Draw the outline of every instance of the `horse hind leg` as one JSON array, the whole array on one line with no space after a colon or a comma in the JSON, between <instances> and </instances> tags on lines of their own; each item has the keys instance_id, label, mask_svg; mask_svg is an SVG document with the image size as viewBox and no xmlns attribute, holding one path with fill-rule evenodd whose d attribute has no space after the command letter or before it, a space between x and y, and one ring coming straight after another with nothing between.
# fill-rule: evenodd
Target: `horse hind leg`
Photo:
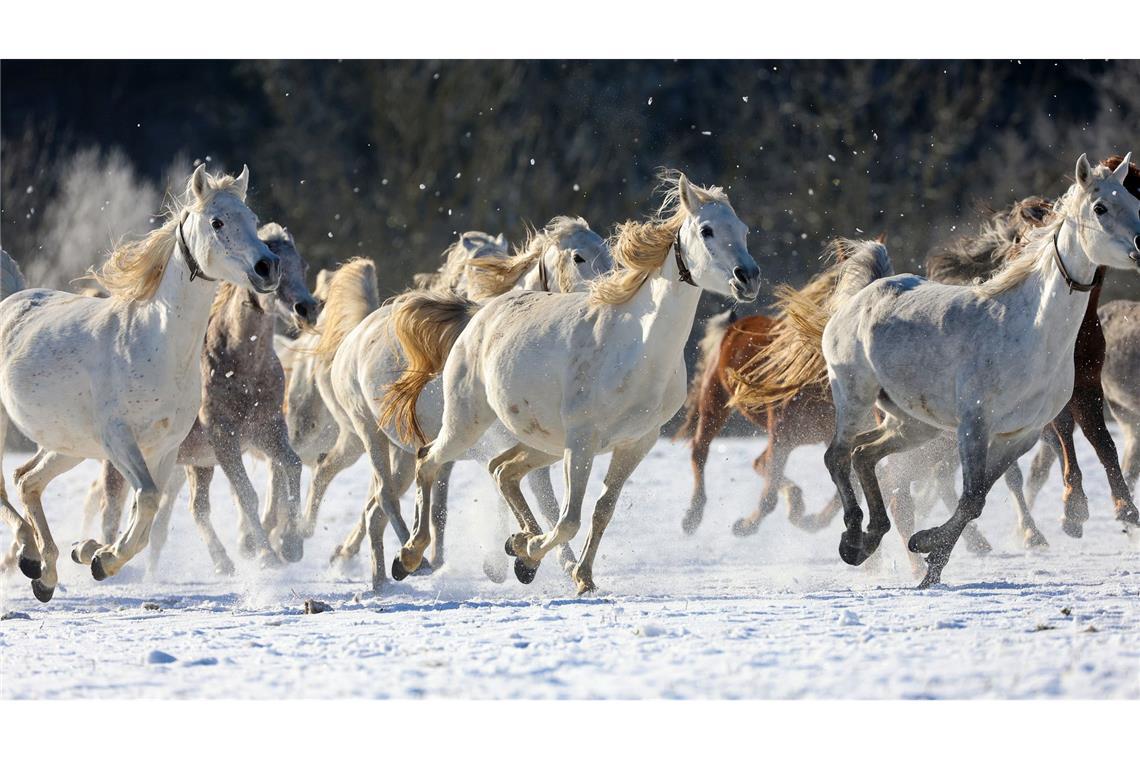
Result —
<instances>
[{"instance_id":1,"label":"horse hind leg","mask_svg":"<svg viewBox=\"0 0 1140 760\"><path fill-rule=\"evenodd\" d=\"M1105 471L1113 498L1116 519L1133 526L1140 525L1140 515L1134 502L1130 488L1122 470L1116 446L1107 429L1104 416L1104 404L1103 391L1098 387L1093 388L1079 388L1074 395L1072 403L1075 420L1093 447Z\"/></svg>"},{"instance_id":2,"label":"horse hind leg","mask_svg":"<svg viewBox=\"0 0 1140 760\"><path fill-rule=\"evenodd\" d=\"M733 534L738 537L746 537L757 532L763 519L776 508L781 486L784 480L784 470L788 459L794 447L780 432L778 425L771 425L767 450L757 460L758 464L762 462L767 478L759 503L752 513L735 521L732 527ZM754 464L754 469L761 469Z\"/></svg>"},{"instance_id":3,"label":"horse hind leg","mask_svg":"<svg viewBox=\"0 0 1140 760\"><path fill-rule=\"evenodd\" d=\"M185 469L175 466L164 488L159 504L158 512L153 525L149 545L148 572L156 572L164 548L169 536L169 527L175 505L186 479Z\"/></svg>"},{"instance_id":4,"label":"horse hind leg","mask_svg":"<svg viewBox=\"0 0 1140 760\"><path fill-rule=\"evenodd\" d=\"M210 517L210 505L209 490L214 474L214 467L193 467L188 469L187 474L190 486L190 508L195 523L206 545L215 569L216 574L224 576L232 575L235 570L234 565L213 527Z\"/></svg>"},{"instance_id":5,"label":"horse hind leg","mask_svg":"<svg viewBox=\"0 0 1140 760\"><path fill-rule=\"evenodd\" d=\"M1076 456L1074 436L1074 419L1070 403L1053 422L1061 450L1062 472L1064 480L1062 530L1071 537L1078 538L1083 537L1083 525L1089 517L1087 497L1083 489L1083 477Z\"/></svg>"},{"instance_id":6,"label":"horse hind leg","mask_svg":"<svg viewBox=\"0 0 1140 760\"><path fill-rule=\"evenodd\" d=\"M506 554L515 558L514 570L517 579L524 584L532 582L538 570L538 562L527 556L527 539L542 533L542 529L526 501L520 486L522 478L536 469L544 468L557 461L558 457L549 455L521 444L516 445L491 460L488 465L500 493L513 512L522 531L509 537L505 546Z\"/></svg>"},{"instance_id":7,"label":"horse hind leg","mask_svg":"<svg viewBox=\"0 0 1140 760\"><path fill-rule=\"evenodd\" d=\"M58 549L51 534L41 499L43 491L54 478L78 465L83 459L50 452L38 456L34 467L22 474L16 484L21 501L24 505L35 537L40 559L39 574L31 580L33 593L38 600L45 603L50 601L58 584L57 562L58 558ZM29 576L24 556L20 558L21 569Z\"/></svg>"},{"instance_id":8,"label":"horse hind leg","mask_svg":"<svg viewBox=\"0 0 1140 760\"><path fill-rule=\"evenodd\" d=\"M540 514L547 523L552 526L557 521L560 510L559 504L553 489L549 467L542 467L534 470L527 475L526 479L534 495ZM569 574L577 564L577 559L569 544L564 544L559 547L559 559L565 571Z\"/></svg>"},{"instance_id":9,"label":"horse hind leg","mask_svg":"<svg viewBox=\"0 0 1140 760\"><path fill-rule=\"evenodd\" d=\"M874 425L872 410L877 387L858 388L858 377L832 377L831 388L836 411L835 432L824 454L824 462L838 493L842 505L845 530L842 535L840 545L840 557L850 564L857 564L867 559L849 548L861 545L863 512L856 497L851 476L852 455L855 439L863 430Z\"/></svg>"},{"instance_id":10,"label":"horse hind leg","mask_svg":"<svg viewBox=\"0 0 1140 760\"><path fill-rule=\"evenodd\" d=\"M1013 500L1018 520L1018 529L1025 549L1039 549L1048 547L1048 542L1036 525L1029 508L1025 495L1023 485L1023 476L1019 466L1016 462L1005 471L1004 478L1008 489Z\"/></svg>"}]
</instances>

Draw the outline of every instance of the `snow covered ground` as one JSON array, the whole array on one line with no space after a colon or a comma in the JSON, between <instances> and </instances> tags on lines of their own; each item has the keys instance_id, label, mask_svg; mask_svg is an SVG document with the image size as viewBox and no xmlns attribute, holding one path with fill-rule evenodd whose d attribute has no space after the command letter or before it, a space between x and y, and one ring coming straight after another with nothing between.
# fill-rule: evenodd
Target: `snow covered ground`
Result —
<instances>
[{"instance_id":1,"label":"snow covered ground","mask_svg":"<svg viewBox=\"0 0 1140 760\"><path fill-rule=\"evenodd\" d=\"M551 556L532 585L494 584L482 575L484 552L501 553L491 481L475 464L459 464L453 481L448 565L435 574L390 585L381 598L356 598L367 586L367 558L345 569L330 569L325 561L357 513L369 479L363 460L333 484L303 563L265 572L236 557L236 513L222 475L213 480L214 520L240 568L237 577L217 579L185 506L185 493L173 521L171 542L156 574L146 576L144 556L109 582L95 583L84 568L61 559L61 586L50 605L36 603L22 575L0 576L0 696L5 697L777 697L1140 697L1140 569L1137 546L1113 521L1103 473L1081 440L1092 514L1082 541L1060 532L1059 476L1045 490L1035 513L1052 546L1032 555L1020 548L1003 484L996 487L979 525L996 548L989 557L970 556L961 546L944 574L945 586L918 592L894 531L884 541L884 560L871 568L849 568L837 558L839 520L821 534L807 535L788 526L782 507L750 539L731 536L730 524L754 505L760 483L749 467L763 439L728 439L717 442L709 469L710 504L698 535L685 537L679 528L691 485L687 448L663 440L629 482L595 564L599 594L579 599ZM44 501L61 547L81 537L81 504L96 465L87 463L54 482ZM811 510L820 507L832 489L821 462L822 446L795 453L789 474L803 486ZM330 613L303 615L302 602L312 597L332 605ZM590 498L598 492L605 461L594 466ZM8 481L21 456L8 454L3 465Z\"/></svg>"}]
</instances>

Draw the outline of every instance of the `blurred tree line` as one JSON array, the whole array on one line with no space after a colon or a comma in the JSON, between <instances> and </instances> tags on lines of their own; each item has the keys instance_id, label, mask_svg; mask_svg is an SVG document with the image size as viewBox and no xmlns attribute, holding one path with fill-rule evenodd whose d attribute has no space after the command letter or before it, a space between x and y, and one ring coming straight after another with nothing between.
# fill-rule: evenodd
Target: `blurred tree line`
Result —
<instances>
[{"instance_id":1,"label":"blurred tree line","mask_svg":"<svg viewBox=\"0 0 1140 760\"><path fill-rule=\"evenodd\" d=\"M482 229L521 241L526 221L539 225L555 214L582 214L598 231L650 210L656 167L680 167L699 183L726 186L739 214L753 229L749 245L770 282L802 282L818 269L818 252L829 237L886 234L897 269L917 271L931 247L976 225L983 210L1031 193L1059 194L1081 151L1097 157L1130 149L1140 111L1140 63L1098 61L256 61L4 61L0 71L0 242L40 284L62 285L97 259L113 240L153 224L159 201L199 161L235 171L248 162L252 175L251 205L263 219L286 223L311 262L325 267L354 254L377 259L383 291L394 293L410 284L412 273L436 267L439 253L464 229ZM1140 290L1124 273L1111 277L1110 297Z\"/></svg>"}]
</instances>

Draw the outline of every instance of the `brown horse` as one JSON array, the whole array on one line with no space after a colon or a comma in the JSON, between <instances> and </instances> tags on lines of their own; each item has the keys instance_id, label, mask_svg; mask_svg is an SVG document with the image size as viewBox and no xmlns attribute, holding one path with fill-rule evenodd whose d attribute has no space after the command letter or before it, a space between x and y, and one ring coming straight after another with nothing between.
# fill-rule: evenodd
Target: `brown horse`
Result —
<instances>
[{"instance_id":1,"label":"brown horse","mask_svg":"<svg viewBox=\"0 0 1140 760\"><path fill-rule=\"evenodd\" d=\"M1093 447L1105 470L1115 506L1116 518L1129 524L1140 524L1140 519L1127 482L1122 472L1116 447L1106 427L1104 415L1104 398L1101 375L1105 359L1105 336L1097 313L1103 274L1097 275L1079 331L1074 351L1075 369L1073 394L1068 404L1042 434L1046 446L1040 447L1031 467L1026 498L1031 506L1056 458L1060 455L1064 483L1062 528L1067 535L1080 538L1088 515L1088 501L1083 489L1083 477L1075 455L1074 429L1077 424ZM927 262L928 277L943 282L970 282L978 278L988 278L1021 250L1019 243L1029 229L1044 224L1052 209L1051 201L1034 197L1018 202L1011 210L996 213L982 235L930 257ZM1133 162L1123 184L1130 193L1140 199L1140 171ZM1124 158L1114 155L1101 164L1116 169Z\"/></svg>"},{"instance_id":2,"label":"brown horse","mask_svg":"<svg viewBox=\"0 0 1140 760\"><path fill-rule=\"evenodd\" d=\"M763 315L750 316L737 321L731 312L709 321L705 336L701 341L698 368L686 402L686 418L675 438L691 437L694 486L690 506L683 519L682 528L689 535L699 527L707 500L704 473L712 440L722 430L733 410L730 404L735 384L734 374L757 355L770 346L779 320ZM834 414L826 389L811 388L785 402L757 411L737 409L754 426L768 433L768 446L753 463L753 469L767 480L758 506L752 515L736 521L732 530L740 537L757 532L761 520L775 509L779 495L783 493L788 502L790 523L812 533L825 527L839 511L838 496L834 497L819 514L805 516L802 490L783 474L790 453L797 447L827 441L834 426Z\"/></svg>"}]
</instances>

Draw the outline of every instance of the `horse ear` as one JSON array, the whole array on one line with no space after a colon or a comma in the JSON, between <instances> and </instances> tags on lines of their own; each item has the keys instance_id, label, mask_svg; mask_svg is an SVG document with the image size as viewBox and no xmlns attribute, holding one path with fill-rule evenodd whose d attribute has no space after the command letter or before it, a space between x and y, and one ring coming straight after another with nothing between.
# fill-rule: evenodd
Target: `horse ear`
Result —
<instances>
[{"instance_id":1,"label":"horse ear","mask_svg":"<svg viewBox=\"0 0 1140 760\"><path fill-rule=\"evenodd\" d=\"M1075 175L1076 180L1082 187L1087 188L1091 180L1092 174L1092 168L1087 158L1087 154L1082 153L1078 159L1076 164Z\"/></svg>"},{"instance_id":2,"label":"horse ear","mask_svg":"<svg viewBox=\"0 0 1140 760\"><path fill-rule=\"evenodd\" d=\"M508 244L504 233L499 233L495 240L497 246L502 249L506 249Z\"/></svg>"},{"instance_id":3,"label":"horse ear","mask_svg":"<svg viewBox=\"0 0 1140 760\"><path fill-rule=\"evenodd\" d=\"M205 170L205 164L199 164L193 173L189 183L190 189L196 199L201 200L204 198L208 190L208 176Z\"/></svg>"},{"instance_id":4,"label":"horse ear","mask_svg":"<svg viewBox=\"0 0 1140 760\"><path fill-rule=\"evenodd\" d=\"M234 186L240 199L244 202L248 191L249 175L248 166L243 164L243 169L236 179Z\"/></svg>"},{"instance_id":5,"label":"horse ear","mask_svg":"<svg viewBox=\"0 0 1140 760\"><path fill-rule=\"evenodd\" d=\"M1120 164L1113 173L1115 179L1123 184L1128 175L1131 161L1131 152L1128 152L1123 159Z\"/></svg>"},{"instance_id":6,"label":"horse ear","mask_svg":"<svg viewBox=\"0 0 1140 760\"><path fill-rule=\"evenodd\" d=\"M465 232L461 238L461 241L466 251L473 254L477 252L481 247L479 240L474 236Z\"/></svg>"},{"instance_id":7,"label":"horse ear","mask_svg":"<svg viewBox=\"0 0 1140 760\"><path fill-rule=\"evenodd\" d=\"M698 195L685 175L681 174L678 180L678 194L683 208L691 215L695 215L702 204Z\"/></svg>"}]
</instances>

